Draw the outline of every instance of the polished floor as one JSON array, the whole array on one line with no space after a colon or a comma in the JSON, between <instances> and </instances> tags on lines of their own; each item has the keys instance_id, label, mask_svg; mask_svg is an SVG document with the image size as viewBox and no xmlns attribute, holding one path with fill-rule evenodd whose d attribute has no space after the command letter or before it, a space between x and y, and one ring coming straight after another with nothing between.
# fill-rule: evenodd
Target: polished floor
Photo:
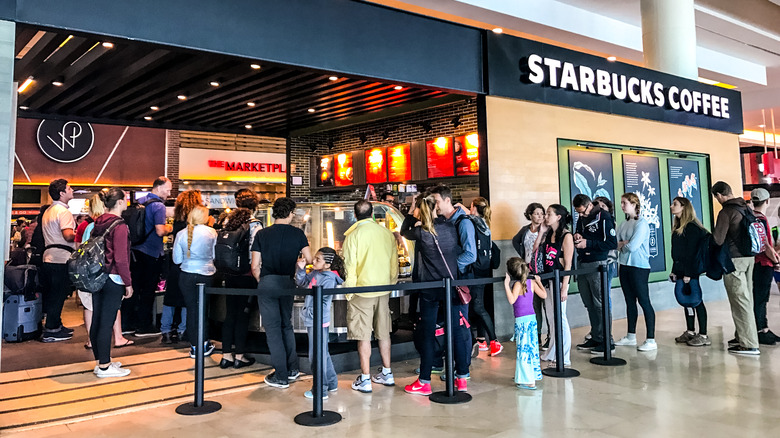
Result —
<instances>
[{"instance_id":1,"label":"polished floor","mask_svg":"<svg viewBox=\"0 0 780 438\"><path fill-rule=\"evenodd\" d=\"M325 402L325 408L340 412L344 418L338 425L321 428L308 428L296 425L292 420L296 414L311 409L311 403L301 396L310 386L309 379L294 384L286 391L258 385L230 394L207 397L224 405L220 412L198 417L182 417L174 412L175 404L161 403L152 408L85 421L20 432L6 431L2 436L15 437L209 437L302 436L343 437L361 436L448 437L691 437L780 436L780 347L763 347L761 357L736 357L727 353L725 344L734 330L727 302L708 303L711 347L697 348L674 344L674 339L684 328L682 309L658 312L657 338L659 351L641 354L632 347L619 347L615 355L628 360L628 365L614 368L600 367L589 363L590 354L572 351L573 366L583 374L579 377L565 380L545 377L536 392L517 390L511 380L514 368L513 344L507 341L505 353L497 357L480 356L474 360L469 388L474 400L464 405L437 405L424 397L407 395L401 388L414 380L415 361L393 363L397 386L392 388L375 385L373 395L359 394L348 388L355 373L340 374L340 390ZM770 324L780 332L780 309L778 295L773 294L770 303ZM615 321L614 335L619 338L625 331L625 321ZM574 339L579 340L587 332L587 328L574 330ZM637 337L641 342L645 336L641 318ZM434 390L443 388L443 383L434 380Z\"/></svg>"}]
</instances>

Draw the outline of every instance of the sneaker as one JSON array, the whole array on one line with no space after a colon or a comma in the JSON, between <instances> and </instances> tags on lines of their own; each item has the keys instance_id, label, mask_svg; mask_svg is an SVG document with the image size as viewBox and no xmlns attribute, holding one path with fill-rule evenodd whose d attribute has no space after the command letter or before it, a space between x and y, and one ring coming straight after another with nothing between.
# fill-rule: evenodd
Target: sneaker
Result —
<instances>
[{"instance_id":1,"label":"sneaker","mask_svg":"<svg viewBox=\"0 0 780 438\"><path fill-rule=\"evenodd\" d=\"M273 372L264 377L264 382L269 386L284 389L289 388L289 383L287 379L281 379L277 377L275 372Z\"/></svg>"},{"instance_id":2,"label":"sneaker","mask_svg":"<svg viewBox=\"0 0 780 438\"><path fill-rule=\"evenodd\" d=\"M433 374L442 374L444 371L444 367L437 367L433 366L431 372ZM418 375L420 374L420 368L418 367L419 368L415 368L414 372Z\"/></svg>"},{"instance_id":3,"label":"sneaker","mask_svg":"<svg viewBox=\"0 0 780 438\"><path fill-rule=\"evenodd\" d=\"M757 356L761 354L758 348L750 348L744 347L740 345L736 345L728 348L728 353L736 354L741 355L746 355Z\"/></svg>"},{"instance_id":4,"label":"sneaker","mask_svg":"<svg viewBox=\"0 0 780 438\"><path fill-rule=\"evenodd\" d=\"M734 339L729 340L727 344L730 346L733 346L740 345L740 343L739 339L735 337Z\"/></svg>"},{"instance_id":5,"label":"sneaker","mask_svg":"<svg viewBox=\"0 0 780 438\"><path fill-rule=\"evenodd\" d=\"M122 332L123 335L134 334L136 330L133 328L124 328L123 327Z\"/></svg>"},{"instance_id":6,"label":"sneaker","mask_svg":"<svg viewBox=\"0 0 780 438\"><path fill-rule=\"evenodd\" d=\"M442 381L446 381L446 373L445 375L444 373L440 375L440 380ZM463 377L462 378L466 380L471 380L470 373ZM456 377L456 381L458 378L459 377Z\"/></svg>"},{"instance_id":7,"label":"sneaker","mask_svg":"<svg viewBox=\"0 0 780 438\"><path fill-rule=\"evenodd\" d=\"M301 374L299 370L297 369L293 369L288 372L288 381L291 383L295 381L299 378Z\"/></svg>"},{"instance_id":8,"label":"sneaker","mask_svg":"<svg viewBox=\"0 0 780 438\"><path fill-rule=\"evenodd\" d=\"M628 335L624 337L615 342L615 345L620 346L636 346L637 344L636 337L629 337Z\"/></svg>"},{"instance_id":9,"label":"sneaker","mask_svg":"<svg viewBox=\"0 0 780 438\"><path fill-rule=\"evenodd\" d=\"M99 367L100 366L96 365L93 370L93 373L96 374L98 373ZM115 364L115 366L120 367L121 367L122 363L117 361L118 362L111 362L111 364Z\"/></svg>"},{"instance_id":10,"label":"sneaker","mask_svg":"<svg viewBox=\"0 0 780 438\"><path fill-rule=\"evenodd\" d=\"M502 352L504 348L497 340L494 340L490 342L490 356L496 356Z\"/></svg>"},{"instance_id":11,"label":"sneaker","mask_svg":"<svg viewBox=\"0 0 780 438\"><path fill-rule=\"evenodd\" d=\"M767 333L772 337L773 337L776 342L780 342L780 337L779 337L770 330L768 330Z\"/></svg>"},{"instance_id":12,"label":"sneaker","mask_svg":"<svg viewBox=\"0 0 780 438\"><path fill-rule=\"evenodd\" d=\"M161 335L161 331L158 329L154 327L150 327L150 328L143 329L139 329L134 332L134 336L143 338L144 337L154 337L160 335Z\"/></svg>"},{"instance_id":13,"label":"sneaker","mask_svg":"<svg viewBox=\"0 0 780 438\"><path fill-rule=\"evenodd\" d=\"M372 376L371 380L376 383L379 383L385 386L394 386L394 377L392 372L385 374L382 372L382 368L380 368L378 373Z\"/></svg>"},{"instance_id":14,"label":"sneaker","mask_svg":"<svg viewBox=\"0 0 780 438\"><path fill-rule=\"evenodd\" d=\"M409 385L406 385L404 389L406 393L418 395L428 396L432 394L432 391L430 383L421 383L418 378L415 382Z\"/></svg>"},{"instance_id":15,"label":"sneaker","mask_svg":"<svg viewBox=\"0 0 780 438\"><path fill-rule=\"evenodd\" d=\"M687 343L691 340L695 338L696 334L693 332L689 331L685 331L679 336L675 338L675 342L678 343Z\"/></svg>"},{"instance_id":16,"label":"sneaker","mask_svg":"<svg viewBox=\"0 0 780 438\"><path fill-rule=\"evenodd\" d=\"M471 353L471 357L474 358L478 357L480 349L480 347L479 342L477 342L473 344Z\"/></svg>"},{"instance_id":17,"label":"sneaker","mask_svg":"<svg viewBox=\"0 0 780 438\"><path fill-rule=\"evenodd\" d=\"M486 341L478 341L477 343L479 351L488 351L489 349L489 347Z\"/></svg>"},{"instance_id":18,"label":"sneaker","mask_svg":"<svg viewBox=\"0 0 780 438\"><path fill-rule=\"evenodd\" d=\"M215 345L213 343L207 342L205 343L204 344L204 357L207 357L211 355L215 349ZM194 359L196 355L196 351L195 346L191 346L190 353L190 358Z\"/></svg>"},{"instance_id":19,"label":"sneaker","mask_svg":"<svg viewBox=\"0 0 780 438\"><path fill-rule=\"evenodd\" d=\"M600 344L589 351L591 352L590 353L594 355L602 355L605 353L604 344ZM611 346L611 351L614 352L615 350L615 346L613 343Z\"/></svg>"},{"instance_id":20,"label":"sneaker","mask_svg":"<svg viewBox=\"0 0 780 438\"><path fill-rule=\"evenodd\" d=\"M173 341L172 335L169 331L168 333L163 333L161 339L161 344L166 345L175 343Z\"/></svg>"},{"instance_id":21,"label":"sneaker","mask_svg":"<svg viewBox=\"0 0 780 438\"><path fill-rule=\"evenodd\" d=\"M465 378L456 378L454 383L456 391L466 392L467 390L467 379Z\"/></svg>"},{"instance_id":22,"label":"sneaker","mask_svg":"<svg viewBox=\"0 0 780 438\"><path fill-rule=\"evenodd\" d=\"M656 343L654 339L646 339L646 341L641 345L636 348L638 349L636 350L645 352L648 351L654 351L658 348Z\"/></svg>"},{"instance_id":23,"label":"sneaker","mask_svg":"<svg viewBox=\"0 0 780 438\"><path fill-rule=\"evenodd\" d=\"M371 393L372 391L371 379L363 379L360 374L352 384L352 389L364 393Z\"/></svg>"},{"instance_id":24,"label":"sneaker","mask_svg":"<svg viewBox=\"0 0 780 438\"><path fill-rule=\"evenodd\" d=\"M176 331L171 331L170 334L170 339L172 344L174 344L178 343L181 339L178 332Z\"/></svg>"},{"instance_id":25,"label":"sneaker","mask_svg":"<svg viewBox=\"0 0 780 438\"><path fill-rule=\"evenodd\" d=\"M695 347L706 346L707 346L711 345L711 341L707 335L697 334L693 337L693 338L688 341L687 340L687 345Z\"/></svg>"},{"instance_id":26,"label":"sneaker","mask_svg":"<svg viewBox=\"0 0 780 438\"><path fill-rule=\"evenodd\" d=\"M122 377L126 376L130 374L130 370L125 368L121 368L117 363L110 363L106 369L99 368L98 366L96 372L95 370L95 375L100 378L117 377Z\"/></svg>"},{"instance_id":27,"label":"sneaker","mask_svg":"<svg viewBox=\"0 0 780 438\"><path fill-rule=\"evenodd\" d=\"M759 344L764 345L776 345L776 340L774 335L769 333L770 332L759 332L758 334L758 338Z\"/></svg>"},{"instance_id":28,"label":"sneaker","mask_svg":"<svg viewBox=\"0 0 780 438\"><path fill-rule=\"evenodd\" d=\"M580 350L591 350L601 345L599 342L597 342L591 338L584 342L584 343L577 345L577 349Z\"/></svg>"},{"instance_id":29,"label":"sneaker","mask_svg":"<svg viewBox=\"0 0 780 438\"><path fill-rule=\"evenodd\" d=\"M590 332L584 337L584 341L587 342L587 341L592 339L591 333Z\"/></svg>"},{"instance_id":30,"label":"sneaker","mask_svg":"<svg viewBox=\"0 0 780 438\"><path fill-rule=\"evenodd\" d=\"M42 334L41 341L45 343L50 343L54 342L65 341L71 339L73 335L65 330L63 326L61 328L55 331L48 331L44 330Z\"/></svg>"},{"instance_id":31,"label":"sneaker","mask_svg":"<svg viewBox=\"0 0 780 438\"><path fill-rule=\"evenodd\" d=\"M313 399L314 396L312 391L310 390L308 390L304 392L304 397L308 399ZM323 400L327 400L329 397L327 393L328 392L324 392L322 398Z\"/></svg>"},{"instance_id":32,"label":"sneaker","mask_svg":"<svg viewBox=\"0 0 780 438\"><path fill-rule=\"evenodd\" d=\"M546 351L549 349L550 339L549 335L541 346L541 350Z\"/></svg>"},{"instance_id":33,"label":"sneaker","mask_svg":"<svg viewBox=\"0 0 780 438\"><path fill-rule=\"evenodd\" d=\"M64 326L62 326L61 329L62 330L67 333L71 335L73 334L74 331L75 330Z\"/></svg>"}]
</instances>

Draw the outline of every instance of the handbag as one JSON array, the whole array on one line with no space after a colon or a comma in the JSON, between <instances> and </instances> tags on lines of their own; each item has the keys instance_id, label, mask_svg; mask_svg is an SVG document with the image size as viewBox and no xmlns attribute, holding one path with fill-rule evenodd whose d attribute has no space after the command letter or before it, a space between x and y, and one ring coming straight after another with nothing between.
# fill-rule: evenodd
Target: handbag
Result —
<instances>
[{"instance_id":1,"label":"handbag","mask_svg":"<svg viewBox=\"0 0 780 438\"><path fill-rule=\"evenodd\" d=\"M471 298L470 289L466 286L456 286L456 290L462 304L470 304ZM446 260L440 247L438 241L434 234L433 237L439 253L451 278L455 279Z\"/></svg>"}]
</instances>

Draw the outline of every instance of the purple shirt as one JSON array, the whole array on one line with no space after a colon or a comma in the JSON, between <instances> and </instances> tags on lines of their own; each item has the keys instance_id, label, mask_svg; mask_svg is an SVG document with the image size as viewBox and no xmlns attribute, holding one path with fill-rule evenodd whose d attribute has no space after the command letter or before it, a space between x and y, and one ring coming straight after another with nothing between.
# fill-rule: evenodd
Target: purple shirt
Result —
<instances>
[{"instance_id":1,"label":"purple shirt","mask_svg":"<svg viewBox=\"0 0 780 438\"><path fill-rule=\"evenodd\" d=\"M526 286L527 290L525 295L519 295L517 299L513 305L514 312L514 316L517 318L536 314L535 313L533 307L533 299L534 293L530 279L526 281ZM513 288L516 281L511 282L511 287Z\"/></svg>"}]
</instances>

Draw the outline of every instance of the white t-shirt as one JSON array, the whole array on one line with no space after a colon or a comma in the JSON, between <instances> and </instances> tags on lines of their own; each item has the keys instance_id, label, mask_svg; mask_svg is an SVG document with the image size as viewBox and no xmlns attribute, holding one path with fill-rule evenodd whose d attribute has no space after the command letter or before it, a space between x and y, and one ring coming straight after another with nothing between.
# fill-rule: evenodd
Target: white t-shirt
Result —
<instances>
[{"instance_id":1,"label":"white t-shirt","mask_svg":"<svg viewBox=\"0 0 780 438\"><path fill-rule=\"evenodd\" d=\"M523 244L525 248L525 259L526 263L530 263L533 255L533 250L534 244L538 236L538 232L531 232L530 229L525 233Z\"/></svg>"},{"instance_id":2,"label":"white t-shirt","mask_svg":"<svg viewBox=\"0 0 780 438\"><path fill-rule=\"evenodd\" d=\"M71 247L75 249L75 243L66 241L62 234L62 230L71 228L75 233L76 225L73 215L68 209L68 205L60 201L55 201L45 212L42 219L42 231L46 246L57 244ZM67 263L71 253L65 249L57 248L49 248L44 252L43 259L45 263L63 264Z\"/></svg>"}]
</instances>

